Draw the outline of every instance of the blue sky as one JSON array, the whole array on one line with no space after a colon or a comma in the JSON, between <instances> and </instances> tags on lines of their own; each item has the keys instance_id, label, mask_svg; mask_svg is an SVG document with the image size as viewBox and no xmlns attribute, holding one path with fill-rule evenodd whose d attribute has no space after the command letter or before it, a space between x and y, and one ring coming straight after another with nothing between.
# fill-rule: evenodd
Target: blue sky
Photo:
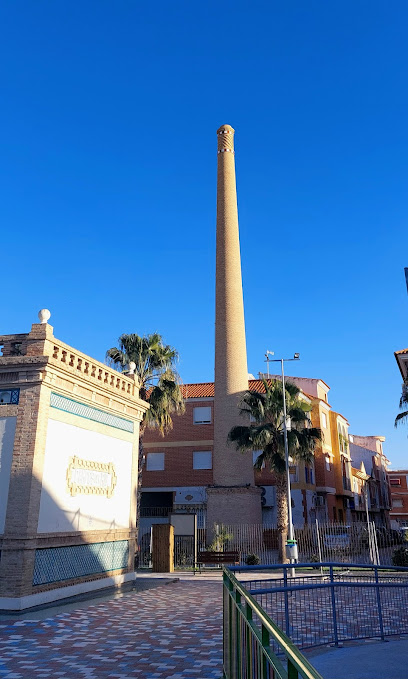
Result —
<instances>
[{"instance_id":1,"label":"blue sky","mask_svg":"<svg viewBox=\"0 0 408 679\"><path fill-rule=\"evenodd\" d=\"M184 381L210 381L213 377L216 150L216 128L226 122L236 128L236 157L249 371L262 371L265 349L275 350L275 356L302 354L295 371L302 376L321 377L331 386L330 403L349 419L351 433L386 435L386 451L395 467L408 466L408 427L393 428L402 383L392 352L408 346L408 299L405 286L408 168L407 3L369 0L216 3L107 1L70 2L5 0L0 6L1 95L0 118L0 208L3 293L0 299L1 333L28 331L40 307L50 308L56 336L101 360L122 332L159 332L180 351L180 372Z\"/></svg>"}]
</instances>

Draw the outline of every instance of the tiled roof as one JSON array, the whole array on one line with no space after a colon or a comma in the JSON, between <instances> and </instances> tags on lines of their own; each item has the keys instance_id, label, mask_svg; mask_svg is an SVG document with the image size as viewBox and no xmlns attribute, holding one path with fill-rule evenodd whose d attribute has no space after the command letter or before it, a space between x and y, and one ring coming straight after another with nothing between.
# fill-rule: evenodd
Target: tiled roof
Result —
<instances>
[{"instance_id":1,"label":"tiled roof","mask_svg":"<svg viewBox=\"0 0 408 679\"><path fill-rule=\"evenodd\" d=\"M407 348L405 349L404 349L394 352L395 355L403 354L408 353L408 348Z\"/></svg>"},{"instance_id":2,"label":"tiled roof","mask_svg":"<svg viewBox=\"0 0 408 679\"><path fill-rule=\"evenodd\" d=\"M214 383L212 382L210 383L203 383L187 384L181 385L182 394L184 398L195 398L214 397Z\"/></svg>"},{"instance_id":3,"label":"tiled roof","mask_svg":"<svg viewBox=\"0 0 408 679\"><path fill-rule=\"evenodd\" d=\"M203 398L214 397L214 382L204 383L185 384L181 386L182 394L184 398ZM265 389L263 382L261 379L248 380L248 389L252 391L256 391L263 393ZM311 396L305 393L304 395L312 400L314 397Z\"/></svg>"}]
</instances>

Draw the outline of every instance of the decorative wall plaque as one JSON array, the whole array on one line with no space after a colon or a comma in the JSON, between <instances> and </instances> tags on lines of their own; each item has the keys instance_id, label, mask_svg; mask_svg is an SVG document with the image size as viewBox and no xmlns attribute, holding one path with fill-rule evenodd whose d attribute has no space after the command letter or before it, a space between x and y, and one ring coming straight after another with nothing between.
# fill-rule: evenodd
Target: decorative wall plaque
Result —
<instances>
[{"instance_id":1,"label":"decorative wall plaque","mask_svg":"<svg viewBox=\"0 0 408 679\"><path fill-rule=\"evenodd\" d=\"M117 481L117 477L115 472L115 468L112 462L106 463L82 459L76 456L72 456L69 460L66 476L67 480L67 489L71 496L83 494L86 495L103 495L108 498L112 497Z\"/></svg>"}]
</instances>

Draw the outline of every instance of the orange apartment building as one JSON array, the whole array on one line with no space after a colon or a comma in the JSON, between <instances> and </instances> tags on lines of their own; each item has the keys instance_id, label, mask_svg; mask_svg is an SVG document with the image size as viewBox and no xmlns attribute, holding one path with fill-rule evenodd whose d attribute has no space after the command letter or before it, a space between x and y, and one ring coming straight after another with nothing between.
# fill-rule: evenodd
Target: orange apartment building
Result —
<instances>
[{"instance_id":1,"label":"orange apartment building","mask_svg":"<svg viewBox=\"0 0 408 679\"><path fill-rule=\"evenodd\" d=\"M199 524L204 520L206 501L206 489L213 484L212 460L213 450L214 414L213 409L214 383L200 383L183 385L186 409L183 415L174 418L173 428L163 439L156 430L147 430L144 439L145 463L143 473L141 509L141 530L151 524L151 520L166 521L170 511L197 511ZM301 398L312 406L311 417L312 425L322 429L322 440L316 448L313 465L292 464L291 471L292 504L294 523L299 526L316 520L349 523L361 515L361 507L365 506L363 500L358 498L364 491L363 476L356 485L353 472L348 430L349 424L345 417L333 411L328 401L329 387L323 380L289 377L301 390ZM273 474L267 468L255 473L255 483L262 488L262 507L263 523L276 523L276 498ZM250 379L247 386L252 390L261 390L263 386L262 379ZM240 522L247 522L244 515ZM258 453L254 451L254 462ZM360 468L361 462L353 466ZM280 376L271 376L274 380Z\"/></svg>"},{"instance_id":2,"label":"orange apartment building","mask_svg":"<svg viewBox=\"0 0 408 679\"><path fill-rule=\"evenodd\" d=\"M388 477L391 494L391 503L390 516L391 528L398 529L398 528L408 526L408 470L396 470L394 471L388 471Z\"/></svg>"}]
</instances>

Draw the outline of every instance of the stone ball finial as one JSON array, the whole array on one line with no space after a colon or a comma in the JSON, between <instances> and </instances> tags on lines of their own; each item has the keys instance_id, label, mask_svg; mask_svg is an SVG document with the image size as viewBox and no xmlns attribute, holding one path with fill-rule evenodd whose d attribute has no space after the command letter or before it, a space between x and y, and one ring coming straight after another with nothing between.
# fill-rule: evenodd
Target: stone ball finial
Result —
<instances>
[{"instance_id":1,"label":"stone ball finial","mask_svg":"<svg viewBox=\"0 0 408 679\"><path fill-rule=\"evenodd\" d=\"M134 362L129 362L129 366L128 374L130 375L134 375L136 367L136 363Z\"/></svg>"},{"instance_id":2,"label":"stone ball finial","mask_svg":"<svg viewBox=\"0 0 408 679\"><path fill-rule=\"evenodd\" d=\"M41 324L46 324L48 321L51 315L51 312L47 309L41 309L38 313L38 317L40 321Z\"/></svg>"}]
</instances>

